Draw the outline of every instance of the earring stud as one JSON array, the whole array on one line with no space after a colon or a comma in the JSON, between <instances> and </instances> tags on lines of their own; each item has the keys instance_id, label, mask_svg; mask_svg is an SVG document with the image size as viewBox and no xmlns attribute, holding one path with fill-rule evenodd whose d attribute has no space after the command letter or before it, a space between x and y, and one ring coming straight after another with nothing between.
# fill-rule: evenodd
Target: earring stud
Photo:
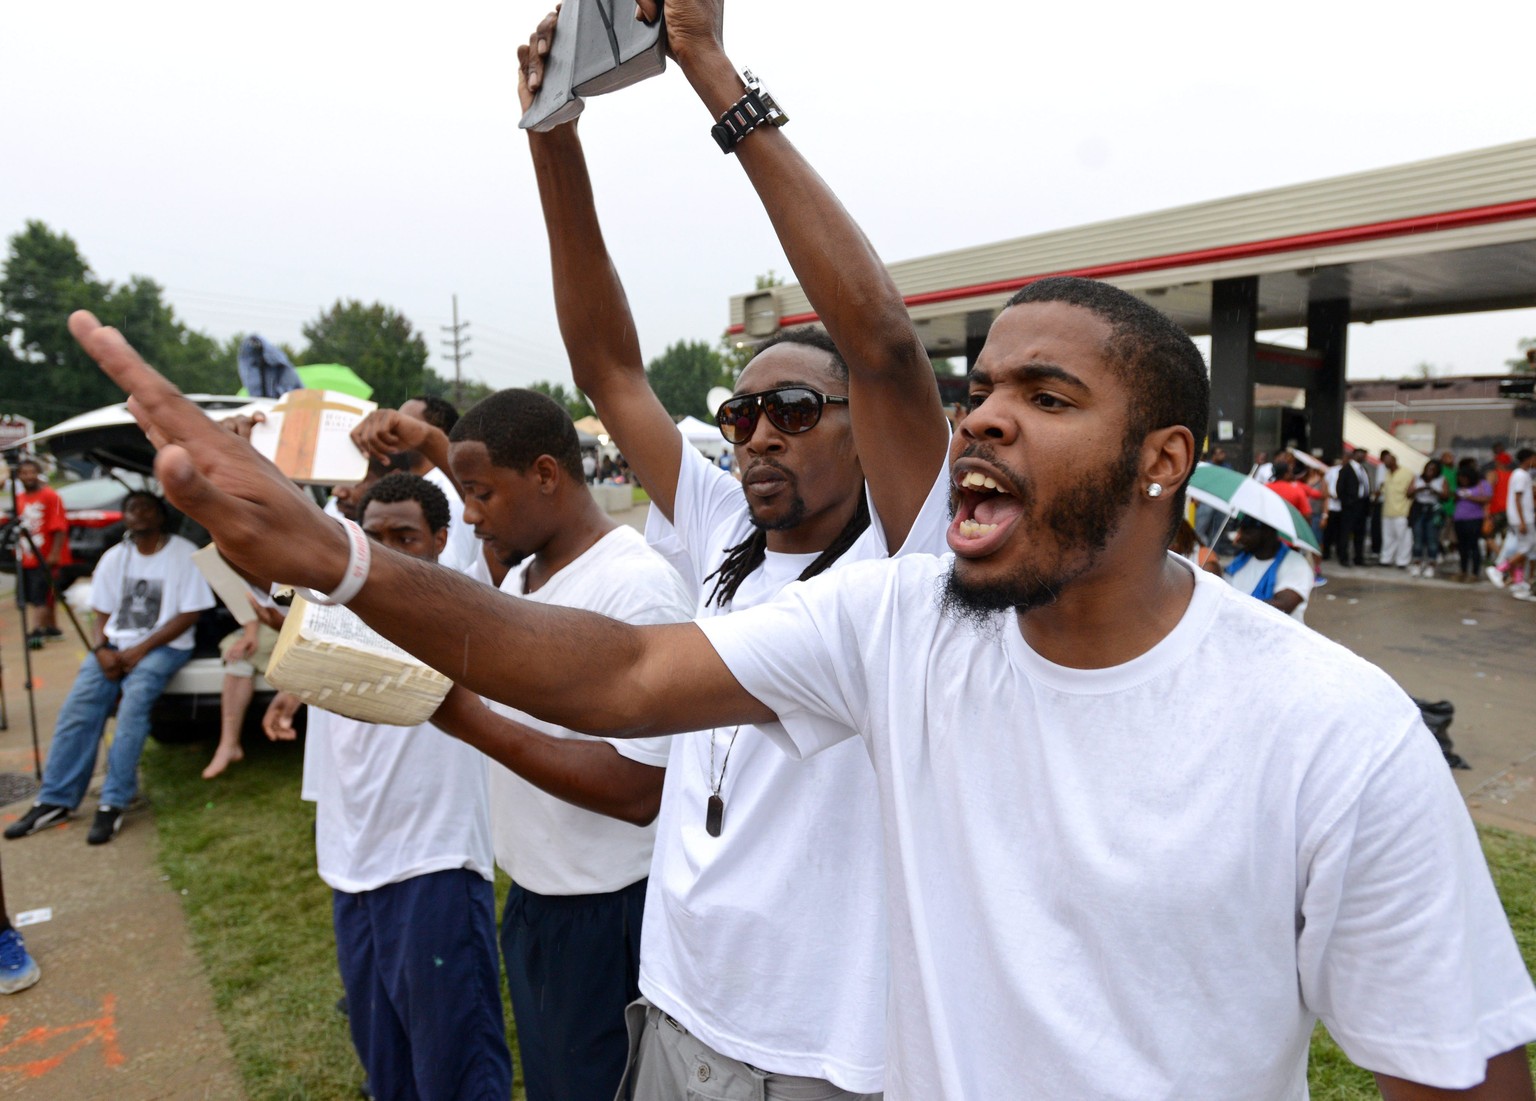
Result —
<instances>
[{"instance_id":1,"label":"earring stud","mask_svg":"<svg viewBox=\"0 0 1536 1101\"><path fill-rule=\"evenodd\" d=\"M1156 498L1161 496L1163 489L1162 484L1154 482L1147 487L1147 494L1149 497Z\"/></svg>"}]
</instances>

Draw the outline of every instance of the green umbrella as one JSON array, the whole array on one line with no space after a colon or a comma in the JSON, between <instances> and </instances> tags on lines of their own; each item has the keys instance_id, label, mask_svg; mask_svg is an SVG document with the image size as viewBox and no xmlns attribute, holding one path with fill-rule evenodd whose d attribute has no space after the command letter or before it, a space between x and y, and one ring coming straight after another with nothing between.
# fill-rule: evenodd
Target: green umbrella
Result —
<instances>
[{"instance_id":1,"label":"green umbrella","mask_svg":"<svg viewBox=\"0 0 1536 1101\"><path fill-rule=\"evenodd\" d=\"M338 364L314 364L296 367L296 372L306 388L338 392L366 400L372 396L373 388L353 371L350 367ZM248 396L247 390L241 387L236 396Z\"/></svg>"},{"instance_id":2,"label":"green umbrella","mask_svg":"<svg viewBox=\"0 0 1536 1101\"><path fill-rule=\"evenodd\" d=\"M1229 516L1241 514L1251 517L1275 529L1283 539L1317 553L1322 554L1309 521L1290 503L1261 483L1241 473L1209 463L1200 462L1188 485L1187 493L1192 499L1208 505Z\"/></svg>"}]
</instances>

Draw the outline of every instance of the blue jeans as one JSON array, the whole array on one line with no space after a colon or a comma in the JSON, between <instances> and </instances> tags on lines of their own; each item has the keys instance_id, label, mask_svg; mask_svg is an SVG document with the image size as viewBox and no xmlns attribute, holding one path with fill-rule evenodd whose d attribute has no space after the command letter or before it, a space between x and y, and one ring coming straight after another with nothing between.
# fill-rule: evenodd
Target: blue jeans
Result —
<instances>
[{"instance_id":1,"label":"blue jeans","mask_svg":"<svg viewBox=\"0 0 1536 1101\"><path fill-rule=\"evenodd\" d=\"M150 710L173 675L192 657L192 650L161 646L149 652L129 674L116 682L105 676L94 654L87 655L59 713L46 764L39 802L76 808L86 793L107 719L121 691L115 735L109 754L107 775L99 802L118 808L126 807L137 792L137 763L150 729Z\"/></svg>"},{"instance_id":2,"label":"blue jeans","mask_svg":"<svg viewBox=\"0 0 1536 1101\"><path fill-rule=\"evenodd\" d=\"M1412 555L1415 560L1423 560L1431 564L1437 563L1440 547L1440 529L1443 516L1438 506L1433 508L1420 510L1412 519L1413 548Z\"/></svg>"}]
</instances>

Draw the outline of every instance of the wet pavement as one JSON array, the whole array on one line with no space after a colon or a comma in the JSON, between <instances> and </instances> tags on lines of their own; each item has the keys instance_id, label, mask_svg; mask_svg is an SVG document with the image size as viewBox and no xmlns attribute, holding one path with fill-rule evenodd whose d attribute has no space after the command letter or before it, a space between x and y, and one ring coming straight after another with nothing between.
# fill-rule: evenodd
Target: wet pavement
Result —
<instances>
[{"instance_id":1,"label":"wet pavement","mask_svg":"<svg viewBox=\"0 0 1536 1101\"><path fill-rule=\"evenodd\" d=\"M1536 603L1520 602L1487 584L1409 578L1403 571L1375 567L1341 570L1324 565L1330 584L1314 593L1307 615L1308 624L1382 667L1411 695L1427 700L1450 700L1457 710L1448 735L1471 768L1453 773L1477 821L1536 835L1536 615Z\"/></svg>"}]
</instances>

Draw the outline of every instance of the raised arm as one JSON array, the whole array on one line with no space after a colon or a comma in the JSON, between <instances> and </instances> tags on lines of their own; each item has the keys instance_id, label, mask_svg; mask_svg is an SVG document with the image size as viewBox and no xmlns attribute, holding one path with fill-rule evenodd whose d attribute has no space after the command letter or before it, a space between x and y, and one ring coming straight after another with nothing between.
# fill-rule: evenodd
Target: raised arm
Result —
<instances>
[{"instance_id":1,"label":"raised arm","mask_svg":"<svg viewBox=\"0 0 1536 1101\"><path fill-rule=\"evenodd\" d=\"M573 122L546 133L530 132L530 146L548 233L557 317L576 386L590 398L603 424L656 505L671 520L683 444L671 418L649 385L633 320L623 287L609 256L597 216L583 151ZM542 52L553 35L554 16L543 21L529 46L520 48L520 93L525 111L542 75Z\"/></svg>"},{"instance_id":2,"label":"raised arm","mask_svg":"<svg viewBox=\"0 0 1536 1101\"><path fill-rule=\"evenodd\" d=\"M779 129L765 124L745 137L734 151L768 214L791 267L850 369L850 410L855 442L891 551L901 546L945 460L949 434L931 363L896 286L873 247L827 185ZM665 0L669 47L713 122L740 99L746 89L721 40L723 0ZM659 0L638 0L641 13L653 18ZM705 156L713 149L702 126L699 137Z\"/></svg>"},{"instance_id":3,"label":"raised arm","mask_svg":"<svg viewBox=\"0 0 1536 1101\"><path fill-rule=\"evenodd\" d=\"M471 690L571 729L620 736L661 734L773 720L773 713L739 686L699 629L691 624L639 628L592 614L507 596L449 570L374 545L369 580L348 607L381 634ZM120 334L81 310L70 317L70 329L85 350L130 397L129 407L158 450L155 470L170 500L209 531L226 559L251 575L332 592L347 569L349 541L343 529L244 440L218 427L135 353Z\"/></svg>"}]
</instances>

